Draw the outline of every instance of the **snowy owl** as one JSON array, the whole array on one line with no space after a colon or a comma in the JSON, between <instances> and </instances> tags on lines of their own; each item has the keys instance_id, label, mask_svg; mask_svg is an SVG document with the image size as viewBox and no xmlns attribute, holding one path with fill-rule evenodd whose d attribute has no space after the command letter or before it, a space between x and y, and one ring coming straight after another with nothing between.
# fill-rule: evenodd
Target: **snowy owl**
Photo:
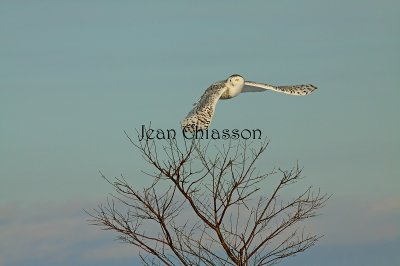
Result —
<instances>
[{"instance_id":1,"label":"snowy owl","mask_svg":"<svg viewBox=\"0 0 400 266\"><path fill-rule=\"evenodd\" d=\"M274 86L266 84L249 81L245 81L242 76L235 74L229 77L225 80L213 83L203 94L197 103L194 104L194 108L189 112L185 119L181 121L182 128L186 131L193 132L196 130L204 130L208 129L214 113L218 100L223 98L223 100L232 98L243 92L260 92L270 90L291 95L296 95L300 96L307 95L314 91L317 88L311 84L305 85Z\"/></svg>"}]
</instances>

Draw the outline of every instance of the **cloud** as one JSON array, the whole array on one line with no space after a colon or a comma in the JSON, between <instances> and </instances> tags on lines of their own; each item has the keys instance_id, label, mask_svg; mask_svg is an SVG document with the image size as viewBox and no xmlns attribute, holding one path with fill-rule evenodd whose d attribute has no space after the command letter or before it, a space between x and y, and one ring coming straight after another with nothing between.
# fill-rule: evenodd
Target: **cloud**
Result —
<instances>
[{"instance_id":1,"label":"cloud","mask_svg":"<svg viewBox=\"0 0 400 266\"><path fill-rule=\"evenodd\" d=\"M398 229L400 226L400 198L391 198L369 199L337 198L333 197L327 202L327 207L321 210L322 215L316 218L312 223L317 231L326 235L322 243L331 244L365 244L383 241L391 241L400 238L400 232Z\"/></svg>"},{"instance_id":2,"label":"cloud","mask_svg":"<svg viewBox=\"0 0 400 266\"><path fill-rule=\"evenodd\" d=\"M10 203L6 205L0 205L0 226L8 223L15 219L15 217L17 214L17 204L15 203Z\"/></svg>"},{"instance_id":3,"label":"cloud","mask_svg":"<svg viewBox=\"0 0 400 266\"><path fill-rule=\"evenodd\" d=\"M39 202L27 206L23 206L15 203L5 204L0 207L0 257L3 261L0 260L0 265L29 260L61 261L73 257L78 257L95 258L95 255L89 256L85 253L91 254L102 253L112 257L114 252L118 249L111 234L104 234L104 231L89 225L87 221L88 217L83 211L83 206L96 206L86 202L82 203L78 202L60 203L44 203ZM112 251L104 252L108 249ZM120 251L117 255L121 255Z\"/></svg>"},{"instance_id":4,"label":"cloud","mask_svg":"<svg viewBox=\"0 0 400 266\"><path fill-rule=\"evenodd\" d=\"M130 258L138 256L139 253L137 248L135 246L129 245L125 243L120 243L115 242L113 243L108 245L100 246L96 247L96 248L91 250L87 250L83 256L84 259L93 260L115 259L119 259Z\"/></svg>"},{"instance_id":5,"label":"cloud","mask_svg":"<svg viewBox=\"0 0 400 266\"><path fill-rule=\"evenodd\" d=\"M400 214L400 197L387 197L389 198L384 198L381 200L372 204L371 208L371 212L375 213L379 215L394 214Z\"/></svg>"}]
</instances>

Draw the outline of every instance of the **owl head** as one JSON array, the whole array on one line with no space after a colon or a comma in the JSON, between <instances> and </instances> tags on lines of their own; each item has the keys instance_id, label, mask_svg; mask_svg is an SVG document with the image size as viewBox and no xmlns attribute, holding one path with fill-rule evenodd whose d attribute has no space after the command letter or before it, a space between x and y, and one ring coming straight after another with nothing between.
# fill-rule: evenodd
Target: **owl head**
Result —
<instances>
[{"instance_id":1,"label":"owl head","mask_svg":"<svg viewBox=\"0 0 400 266\"><path fill-rule=\"evenodd\" d=\"M228 76L227 83L232 86L237 87L243 86L245 81L243 77L242 76L237 74L234 74L229 77Z\"/></svg>"}]
</instances>

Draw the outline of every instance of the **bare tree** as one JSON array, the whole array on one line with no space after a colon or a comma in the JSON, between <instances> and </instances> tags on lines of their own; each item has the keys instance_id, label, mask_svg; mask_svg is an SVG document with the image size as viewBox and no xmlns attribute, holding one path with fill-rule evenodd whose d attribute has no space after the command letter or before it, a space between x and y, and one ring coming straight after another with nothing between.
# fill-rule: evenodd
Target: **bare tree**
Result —
<instances>
[{"instance_id":1,"label":"bare tree","mask_svg":"<svg viewBox=\"0 0 400 266\"><path fill-rule=\"evenodd\" d=\"M120 240L136 246L142 251L140 257L145 265L272 265L284 258L304 251L315 244L321 236L316 234L305 234L302 223L305 219L315 216L318 209L322 207L329 197L309 187L294 197L284 197L283 193L289 185L295 184L302 179L302 169L297 165L290 170L275 169L265 174L257 173L255 165L260 159L260 155L267 150L269 141L258 143L238 140L237 142L232 141L219 147L200 140L185 140L183 144L174 139L133 141L125 131L126 136L154 171L150 173L143 173L152 178L152 184L141 190L135 189L124 176L111 179L103 176L113 187L116 193L103 204L89 212L91 223L104 229L118 232ZM271 181L262 190L261 185L267 179Z\"/></svg>"}]
</instances>

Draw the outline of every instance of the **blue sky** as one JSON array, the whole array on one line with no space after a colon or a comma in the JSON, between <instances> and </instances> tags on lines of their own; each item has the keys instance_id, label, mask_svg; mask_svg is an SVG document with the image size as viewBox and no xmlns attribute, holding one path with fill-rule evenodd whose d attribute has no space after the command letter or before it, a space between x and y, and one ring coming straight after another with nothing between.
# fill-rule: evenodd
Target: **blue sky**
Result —
<instances>
[{"instance_id":1,"label":"blue sky","mask_svg":"<svg viewBox=\"0 0 400 266\"><path fill-rule=\"evenodd\" d=\"M0 7L0 266L17 265L123 265L134 260L135 253L130 247L113 241L115 235L88 226L82 210L103 202L110 188L99 176L98 170L109 176L125 175L139 186L144 184L140 170L145 167L124 136L123 130L131 131L150 121L158 128L175 128L207 86L234 73L242 74L246 79L274 84L313 83L319 88L315 94L301 98L272 93L248 94L218 104L213 123L214 128L259 128L272 140L266 159L266 165L289 167L298 161L305 167L306 182L333 195L322 215L311 221L311 227L326 235L316 246L304 254L288 260L282 265L398 265L400 261L400 201L399 140L400 56L399 1L327 1L323 0L289 1L204 1L200 2L76 1L20 1L2 0Z\"/></svg>"}]
</instances>

